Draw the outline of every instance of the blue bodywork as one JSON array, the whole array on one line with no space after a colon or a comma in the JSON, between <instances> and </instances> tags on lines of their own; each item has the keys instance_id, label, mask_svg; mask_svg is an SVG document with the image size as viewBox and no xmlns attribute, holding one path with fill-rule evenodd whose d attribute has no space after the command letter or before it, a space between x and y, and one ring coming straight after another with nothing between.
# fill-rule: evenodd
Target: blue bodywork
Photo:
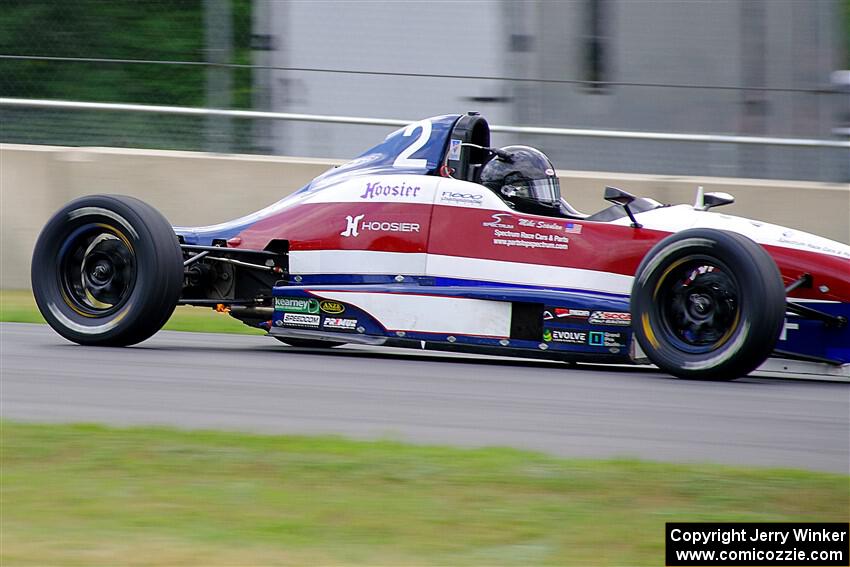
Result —
<instances>
[{"instance_id":1,"label":"blue bodywork","mask_svg":"<svg viewBox=\"0 0 850 567\"><path fill-rule=\"evenodd\" d=\"M287 327L283 320L286 309L277 305L269 329L272 334L344 342L391 345L448 350L474 350L480 352L489 350L494 353L532 355L543 358L618 363L631 362L632 331L629 324L590 324L589 315L595 312L628 313L629 303L627 298L584 292L497 286L458 286L424 285L415 278L408 278L410 282L402 283L355 286L357 291L364 292L427 295L506 302L524 307L534 329L525 329L521 335L502 338L417 332L394 332L383 327L371 314L346 303L344 315L329 314L316 309L311 312L321 317L320 329L325 329L325 320L343 318L356 321L349 330L304 330ZM273 292L274 298L300 298L319 302L323 291L349 291L353 288L334 285L296 286L275 286ZM568 319L555 316L559 309L588 312L588 316Z\"/></svg>"}]
</instances>

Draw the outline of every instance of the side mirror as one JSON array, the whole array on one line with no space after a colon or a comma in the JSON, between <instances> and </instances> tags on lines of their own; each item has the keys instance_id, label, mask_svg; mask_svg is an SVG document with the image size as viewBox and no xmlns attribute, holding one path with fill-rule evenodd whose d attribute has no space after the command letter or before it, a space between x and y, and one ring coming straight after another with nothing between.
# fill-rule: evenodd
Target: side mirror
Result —
<instances>
[{"instance_id":1,"label":"side mirror","mask_svg":"<svg viewBox=\"0 0 850 567\"><path fill-rule=\"evenodd\" d=\"M615 204L622 206L632 222L631 225L634 228L642 228L642 226L636 219L629 206L636 198L635 196L627 192L617 188L609 186L606 186L604 194L604 199Z\"/></svg>"},{"instance_id":2,"label":"side mirror","mask_svg":"<svg viewBox=\"0 0 850 567\"><path fill-rule=\"evenodd\" d=\"M604 200L623 206L626 206L635 200L635 196L627 192L612 186L606 186L604 193Z\"/></svg>"},{"instance_id":3,"label":"side mirror","mask_svg":"<svg viewBox=\"0 0 850 567\"><path fill-rule=\"evenodd\" d=\"M707 210L713 207L734 203L735 199L731 194L720 192L715 193L709 193L704 195L704 210Z\"/></svg>"},{"instance_id":4,"label":"side mirror","mask_svg":"<svg viewBox=\"0 0 850 567\"><path fill-rule=\"evenodd\" d=\"M696 200L694 204L694 210L706 211L713 207L734 203L735 199L733 195L723 192L703 193L703 189L700 185L698 188Z\"/></svg>"}]
</instances>

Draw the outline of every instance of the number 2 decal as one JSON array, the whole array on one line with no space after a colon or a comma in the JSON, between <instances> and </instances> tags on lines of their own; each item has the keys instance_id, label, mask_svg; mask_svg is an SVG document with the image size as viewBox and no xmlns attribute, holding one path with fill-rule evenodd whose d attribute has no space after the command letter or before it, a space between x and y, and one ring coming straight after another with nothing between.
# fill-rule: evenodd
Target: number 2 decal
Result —
<instances>
[{"instance_id":1,"label":"number 2 decal","mask_svg":"<svg viewBox=\"0 0 850 567\"><path fill-rule=\"evenodd\" d=\"M432 125L429 119L408 124L402 135L405 137L410 137L417 128L421 128L422 132L414 142L400 153L394 162L392 167L401 168L427 168L427 160L422 158L412 159L409 157L423 147L427 142L430 137L432 130Z\"/></svg>"}]
</instances>

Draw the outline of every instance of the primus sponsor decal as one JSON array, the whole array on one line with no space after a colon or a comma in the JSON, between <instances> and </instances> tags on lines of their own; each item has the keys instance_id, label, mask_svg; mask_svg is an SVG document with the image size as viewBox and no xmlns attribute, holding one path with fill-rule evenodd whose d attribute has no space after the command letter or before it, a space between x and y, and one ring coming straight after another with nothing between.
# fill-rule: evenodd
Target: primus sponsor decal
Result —
<instances>
[{"instance_id":1,"label":"primus sponsor decal","mask_svg":"<svg viewBox=\"0 0 850 567\"><path fill-rule=\"evenodd\" d=\"M482 206L484 199L484 195L477 193L468 193L453 191L442 191L438 200L441 202L455 204L463 204L475 206Z\"/></svg>"},{"instance_id":2,"label":"primus sponsor decal","mask_svg":"<svg viewBox=\"0 0 850 567\"><path fill-rule=\"evenodd\" d=\"M587 319L590 315L590 310L571 309L569 308L559 308L555 307L544 311L543 315L545 320L551 320L555 318Z\"/></svg>"},{"instance_id":3,"label":"primus sponsor decal","mask_svg":"<svg viewBox=\"0 0 850 567\"><path fill-rule=\"evenodd\" d=\"M284 325L307 327L311 327L315 328L319 327L320 320L320 316L316 315L296 313L284 313L283 320Z\"/></svg>"},{"instance_id":4,"label":"primus sponsor decal","mask_svg":"<svg viewBox=\"0 0 850 567\"><path fill-rule=\"evenodd\" d=\"M274 302L275 310L296 313L319 313L319 303L316 299L311 299L287 297L275 297Z\"/></svg>"},{"instance_id":5,"label":"primus sponsor decal","mask_svg":"<svg viewBox=\"0 0 850 567\"><path fill-rule=\"evenodd\" d=\"M631 324L631 313L624 312L592 311L588 320L592 324L610 325L621 326L627 326Z\"/></svg>"},{"instance_id":6,"label":"primus sponsor decal","mask_svg":"<svg viewBox=\"0 0 850 567\"><path fill-rule=\"evenodd\" d=\"M588 339L588 333L585 331L570 330L550 329L545 329L543 337L545 342L552 342L572 344L582 345L586 343Z\"/></svg>"},{"instance_id":7,"label":"primus sponsor decal","mask_svg":"<svg viewBox=\"0 0 850 567\"><path fill-rule=\"evenodd\" d=\"M421 189L420 186L409 185L405 182L398 184L390 185L377 182L367 183L364 193L359 197L362 199L373 199L383 197L398 197L400 198L411 197L415 198Z\"/></svg>"},{"instance_id":8,"label":"primus sponsor decal","mask_svg":"<svg viewBox=\"0 0 850 567\"><path fill-rule=\"evenodd\" d=\"M326 317L323 322L323 327L328 329L349 330L355 330L358 320L354 319L336 318Z\"/></svg>"},{"instance_id":9,"label":"primus sponsor decal","mask_svg":"<svg viewBox=\"0 0 850 567\"><path fill-rule=\"evenodd\" d=\"M591 331L589 334L588 343L590 346L611 347L621 347L625 346L625 340L624 333L620 332L603 332Z\"/></svg>"},{"instance_id":10,"label":"primus sponsor decal","mask_svg":"<svg viewBox=\"0 0 850 567\"><path fill-rule=\"evenodd\" d=\"M418 223L377 220L365 220L365 214L354 216L346 215L346 229L339 234L344 237L356 237L360 235L361 231L372 232L384 232L399 233L420 232L420 226Z\"/></svg>"},{"instance_id":11,"label":"primus sponsor decal","mask_svg":"<svg viewBox=\"0 0 850 567\"><path fill-rule=\"evenodd\" d=\"M345 312L345 306L339 302L333 301L329 301L325 300L320 302L320 308L322 312L330 314L339 314Z\"/></svg>"}]
</instances>

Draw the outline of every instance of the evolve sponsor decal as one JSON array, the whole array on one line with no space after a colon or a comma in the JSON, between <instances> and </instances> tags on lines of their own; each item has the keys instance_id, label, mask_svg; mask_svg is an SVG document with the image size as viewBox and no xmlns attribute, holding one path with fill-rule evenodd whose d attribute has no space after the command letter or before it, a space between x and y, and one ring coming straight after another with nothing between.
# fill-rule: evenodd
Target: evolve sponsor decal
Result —
<instances>
[{"instance_id":1,"label":"evolve sponsor decal","mask_svg":"<svg viewBox=\"0 0 850 567\"><path fill-rule=\"evenodd\" d=\"M402 200L407 197L415 198L421 189L420 186L409 185L404 181L400 184L384 184L377 182L367 183L364 192L360 195L360 199L372 199L384 197L396 197Z\"/></svg>"},{"instance_id":2,"label":"evolve sponsor decal","mask_svg":"<svg viewBox=\"0 0 850 567\"><path fill-rule=\"evenodd\" d=\"M325 300L320 302L320 308L322 312L330 314L339 314L345 312L345 306L341 303L334 301Z\"/></svg>"},{"instance_id":3,"label":"evolve sponsor decal","mask_svg":"<svg viewBox=\"0 0 850 567\"><path fill-rule=\"evenodd\" d=\"M624 340L624 333L620 332L607 332L591 331L587 342L590 346L607 347L621 347L626 346Z\"/></svg>"},{"instance_id":4,"label":"evolve sponsor decal","mask_svg":"<svg viewBox=\"0 0 850 567\"><path fill-rule=\"evenodd\" d=\"M326 317L323 322L323 327L325 328L339 330L355 330L358 321L355 319L338 318Z\"/></svg>"},{"instance_id":5,"label":"evolve sponsor decal","mask_svg":"<svg viewBox=\"0 0 850 567\"><path fill-rule=\"evenodd\" d=\"M339 234L344 237L356 237L360 235L361 231L401 233L420 232L420 224L408 222L401 222L377 220L369 220L365 219L365 214L361 214L356 216L346 215L346 229Z\"/></svg>"},{"instance_id":6,"label":"evolve sponsor decal","mask_svg":"<svg viewBox=\"0 0 850 567\"><path fill-rule=\"evenodd\" d=\"M631 313L624 312L592 311L588 320L592 324L608 325L621 326L627 326L631 324Z\"/></svg>"},{"instance_id":7,"label":"evolve sponsor decal","mask_svg":"<svg viewBox=\"0 0 850 567\"><path fill-rule=\"evenodd\" d=\"M274 302L275 310L293 313L319 313L319 304L318 300L307 298L281 297L275 297Z\"/></svg>"},{"instance_id":8,"label":"evolve sponsor decal","mask_svg":"<svg viewBox=\"0 0 850 567\"><path fill-rule=\"evenodd\" d=\"M484 195L479 193L467 193L455 191L444 191L440 193L439 201L444 203L470 205L475 206L482 206L484 199Z\"/></svg>"},{"instance_id":9,"label":"evolve sponsor decal","mask_svg":"<svg viewBox=\"0 0 850 567\"><path fill-rule=\"evenodd\" d=\"M309 327L318 328L320 323L320 316L316 315L299 313L292 313L286 312L283 317L283 324L285 325L303 327Z\"/></svg>"},{"instance_id":10,"label":"evolve sponsor decal","mask_svg":"<svg viewBox=\"0 0 850 567\"><path fill-rule=\"evenodd\" d=\"M588 337L588 333L585 331L553 329L544 329L544 341L549 342L554 342L581 345L586 344Z\"/></svg>"},{"instance_id":11,"label":"evolve sponsor decal","mask_svg":"<svg viewBox=\"0 0 850 567\"><path fill-rule=\"evenodd\" d=\"M551 320L555 318L586 319L590 316L591 312L589 310L585 310L566 308L561 308L557 307L555 308L550 308L544 311L544 320Z\"/></svg>"}]
</instances>

